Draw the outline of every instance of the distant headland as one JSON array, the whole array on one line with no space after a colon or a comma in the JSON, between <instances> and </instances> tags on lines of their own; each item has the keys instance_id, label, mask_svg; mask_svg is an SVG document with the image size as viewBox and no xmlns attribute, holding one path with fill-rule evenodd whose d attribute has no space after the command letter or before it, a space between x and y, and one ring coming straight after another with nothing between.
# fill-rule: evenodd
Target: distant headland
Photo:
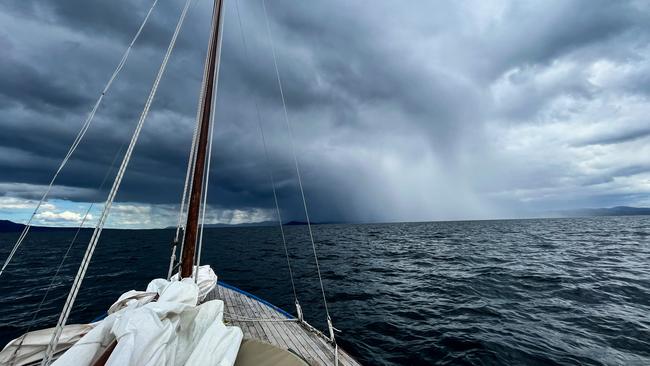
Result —
<instances>
[{"instance_id":1,"label":"distant headland","mask_svg":"<svg viewBox=\"0 0 650 366\"><path fill-rule=\"evenodd\" d=\"M569 210L563 210L550 212L552 216L571 217L580 217L603 216L625 216L646 215L650 215L650 208L644 207L616 206L617 207L605 208L585 208Z\"/></svg>"}]
</instances>

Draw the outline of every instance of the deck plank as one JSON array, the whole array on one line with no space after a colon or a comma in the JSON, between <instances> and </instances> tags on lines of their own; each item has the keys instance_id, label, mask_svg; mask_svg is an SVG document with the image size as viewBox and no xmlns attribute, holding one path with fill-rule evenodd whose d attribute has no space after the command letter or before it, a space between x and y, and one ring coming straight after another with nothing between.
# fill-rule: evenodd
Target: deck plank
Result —
<instances>
[{"instance_id":1,"label":"deck plank","mask_svg":"<svg viewBox=\"0 0 650 366\"><path fill-rule=\"evenodd\" d=\"M334 354L335 350L333 346L329 342L322 338L316 335L313 335L311 344L314 349L321 353L325 354L327 359L328 364L333 364L335 359L335 355ZM312 334L314 333L309 332Z\"/></svg>"},{"instance_id":2,"label":"deck plank","mask_svg":"<svg viewBox=\"0 0 650 366\"><path fill-rule=\"evenodd\" d=\"M257 322L246 322L253 326L260 334L264 334L267 339L267 342L274 344L278 344L280 339L278 335L275 334L265 327L263 323ZM242 296L231 290L231 294L237 298L237 300L241 305L243 310L243 314L248 318L259 318L251 309L246 297Z\"/></svg>"},{"instance_id":3,"label":"deck plank","mask_svg":"<svg viewBox=\"0 0 650 366\"><path fill-rule=\"evenodd\" d=\"M222 294L224 302L227 303L225 316L232 324L240 327L245 334L250 334L252 337L260 339L262 338L260 334L253 328L251 324L246 323L231 319L234 315L236 317L240 316L241 308L237 303L229 290L223 289Z\"/></svg>"},{"instance_id":4,"label":"deck plank","mask_svg":"<svg viewBox=\"0 0 650 366\"><path fill-rule=\"evenodd\" d=\"M224 319L229 325L239 326L244 334L244 338L255 339L263 341L284 349L290 349L301 356L312 365L334 365L334 347L321 336L310 331L298 322L239 321L232 318L279 319L286 319L286 316L270 306L256 299L238 291L219 285L206 297L206 301L217 299L224 301ZM339 366L360 366L360 364L339 347Z\"/></svg>"},{"instance_id":5,"label":"deck plank","mask_svg":"<svg viewBox=\"0 0 650 366\"><path fill-rule=\"evenodd\" d=\"M259 322L247 322L257 329L259 333L264 334L267 339L267 342L278 346L283 346L279 334L276 334ZM247 302L248 297L242 295L234 291L229 290L232 297L236 298L236 300L240 305L242 309L242 315L244 315L248 318L259 318L252 310L250 305L248 301Z\"/></svg>"},{"instance_id":6,"label":"deck plank","mask_svg":"<svg viewBox=\"0 0 650 366\"><path fill-rule=\"evenodd\" d=\"M282 348L287 349L291 348L289 343L287 343L285 337L274 327L272 322L252 322L261 327L266 331L271 334L272 334L276 342L274 344ZM246 305L250 313L250 317L261 319L266 317L261 314L254 308L253 299L247 296L238 296Z\"/></svg>"},{"instance_id":7,"label":"deck plank","mask_svg":"<svg viewBox=\"0 0 650 366\"><path fill-rule=\"evenodd\" d=\"M296 322L288 322L284 323L274 322L269 324L269 326L274 327L277 333L282 334L290 344L290 348L300 354L308 355L310 360L317 360L320 362L327 362L327 357L323 354L319 354L309 343L305 341L303 334L299 331L300 325ZM264 317L282 319L285 317L275 310L265 304L253 300L252 306L260 310L261 314L264 314Z\"/></svg>"},{"instance_id":8,"label":"deck plank","mask_svg":"<svg viewBox=\"0 0 650 366\"><path fill-rule=\"evenodd\" d=\"M243 318L247 318L251 316L247 310L247 306L243 302L240 296L239 296L233 291L227 289L226 291L228 300L233 304L231 315L236 317ZM237 321L237 323L242 329L246 329L251 338L263 340L269 343L269 336L264 332L262 328L251 322L241 321Z\"/></svg>"},{"instance_id":9,"label":"deck plank","mask_svg":"<svg viewBox=\"0 0 650 366\"><path fill-rule=\"evenodd\" d=\"M301 345L307 354L312 356L312 359L319 360L320 364L321 363L329 364L327 355L318 349L313 346L313 342L310 342L308 338L308 333L304 333L303 329L300 325L296 323L291 324L285 324L281 326L285 329L282 331L297 340L295 341Z\"/></svg>"}]
</instances>

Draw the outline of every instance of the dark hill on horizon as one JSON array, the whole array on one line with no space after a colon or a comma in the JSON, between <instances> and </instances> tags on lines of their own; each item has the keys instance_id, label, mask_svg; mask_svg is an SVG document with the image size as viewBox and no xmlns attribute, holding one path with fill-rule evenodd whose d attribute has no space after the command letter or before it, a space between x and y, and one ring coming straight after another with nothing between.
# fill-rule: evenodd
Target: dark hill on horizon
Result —
<instances>
[{"instance_id":1,"label":"dark hill on horizon","mask_svg":"<svg viewBox=\"0 0 650 366\"><path fill-rule=\"evenodd\" d=\"M9 220L0 220L0 232L20 232L24 229L25 225L13 222ZM31 226L30 230L39 232L48 231L54 231L77 230L77 227L58 227L36 226ZM84 230L93 229L91 228L84 228Z\"/></svg>"},{"instance_id":2,"label":"dark hill on horizon","mask_svg":"<svg viewBox=\"0 0 650 366\"><path fill-rule=\"evenodd\" d=\"M644 207L616 206L617 207L605 208L587 208L568 210L554 211L554 213L564 217L576 217L609 216L623 216L646 215L650 215L650 208Z\"/></svg>"}]
</instances>

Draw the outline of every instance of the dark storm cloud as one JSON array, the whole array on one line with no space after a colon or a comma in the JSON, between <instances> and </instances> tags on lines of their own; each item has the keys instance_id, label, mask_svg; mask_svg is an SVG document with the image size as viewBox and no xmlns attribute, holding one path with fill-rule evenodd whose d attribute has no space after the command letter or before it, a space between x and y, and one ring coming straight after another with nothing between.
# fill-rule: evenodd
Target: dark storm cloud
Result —
<instances>
[{"instance_id":1,"label":"dark storm cloud","mask_svg":"<svg viewBox=\"0 0 650 366\"><path fill-rule=\"evenodd\" d=\"M0 62L0 77L3 81L2 98L6 100L7 104L19 100L23 100L32 99L31 107L44 112L53 112L54 107L63 109L74 108L88 103L89 98L77 90L72 90L67 87L66 83L61 80L51 80L49 75L45 74L32 65L25 65L7 58L3 58Z\"/></svg>"},{"instance_id":2,"label":"dark storm cloud","mask_svg":"<svg viewBox=\"0 0 650 366\"><path fill-rule=\"evenodd\" d=\"M642 30L648 19L648 14L638 10L647 10L647 6L629 1L614 2L603 0L582 0L580 1L557 1L545 4L539 3L531 7L529 3L524 2L516 3L504 16L513 20L507 23L508 27L503 27L496 31L506 52L500 54L501 62L509 67L529 63L535 64L549 62L565 53L576 52L587 46L603 42L627 32ZM516 42L518 47L514 47L507 41Z\"/></svg>"},{"instance_id":3,"label":"dark storm cloud","mask_svg":"<svg viewBox=\"0 0 650 366\"><path fill-rule=\"evenodd\" d=\"M627 189L643 197L642 177L621 187L615 169L585 169L578 160L629 171L628 177L644 175L645 162L627 158L628 144L644 142L648 137L643 98L647 98L647 66L650 16L648 4L640 1L462 2L373 3L338 1L318 2L266 1L308 199L316 220L408 220L506 215L531 202L543 206L583 186L601 186L575 202L606 202ZM31 198L50 177L152 2L56 1L13 0L0 3L0 170L0 195ZM267 174L270 167L278 180L279 196L287 218L301 219L293 162L260 1L240 1L241 20L249 52L245 52L234 0L226 1L226 17L209 200L215 208L253 210L271 208L272 200ZM202 0L193 5L117 199L123 202L169 205L179 201L195 115L212 3ZM120 147L128 142L184 2L161 0L121 76L117 79L83 144L60 178L54 197L80 201L101 201L106 193L96 191ZM270 149L267 163L258 130L255 101L259 106ZM612 158L606 161L591 149L593 144L610 145ZM628 106L627 115L617 111L614 105Z\"/></svg>"}]
</instances>

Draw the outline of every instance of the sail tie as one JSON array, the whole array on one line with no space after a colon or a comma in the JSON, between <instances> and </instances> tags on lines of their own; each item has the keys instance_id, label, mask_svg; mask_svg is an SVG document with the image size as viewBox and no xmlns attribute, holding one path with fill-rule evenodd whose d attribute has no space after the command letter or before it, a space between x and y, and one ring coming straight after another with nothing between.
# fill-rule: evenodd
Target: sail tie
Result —
<instances>
[{"instance_id":1,"label":"sail tie","mask_svg":"<svg viewBox=\"0 0 650 366\"><path fill-rule=\"evenodd\" d=\"M189 7L192 0L186 0L186 2L167 50L139 120L119 169L99 220L96 226L68 296L65 303L57 324L55 331L47 348L45 357L41 365L46 366L50 364L63 328L66 323L93 254L114 199L120 186L127 167L152 103L172 52Z\"/></svg>"},{"instance_id":2,"label":"sail tie","mask_svg":"<svg viewBox=\"0 0 650 366\"><path fill-rule=\"evenodd\" d=\"M94 118L95 115L102 102L105 95L120 72L123 68L127 60L133 46L139 37L152 12L158 1L154 1L129 45L123 54L121 59L99 96L64 158L52 178L46 190L32 213L10 253L0 270L0 277L12 259L18 249L26 237L31 227L31 224L39 209L49 194L59 174L67 163L69 159L83 139Z\"/></svg>"}]
</instances>

